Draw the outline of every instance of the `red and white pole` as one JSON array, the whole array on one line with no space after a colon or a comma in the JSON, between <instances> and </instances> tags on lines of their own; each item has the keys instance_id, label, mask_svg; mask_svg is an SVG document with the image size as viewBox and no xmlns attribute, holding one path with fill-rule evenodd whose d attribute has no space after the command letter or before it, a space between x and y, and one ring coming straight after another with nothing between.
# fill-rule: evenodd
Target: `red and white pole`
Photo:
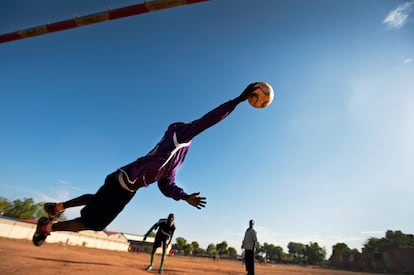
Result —
<instances>
[{"instance_id":1,"label":"red and white pole","mask_svg":"<svg viewBox=\"0 0 414 275\"><path fill-rule=\"evenodd\" d=\"M146 2L121 8L114 9L110 9L104 12L94 14L75 18L54 23L49 23L44 25L26 29L0 35L0 43L4 43L46 34L70 29L88 25L108 21L155 11L191 4L208 1L209 0L155 0L157 1Z\"/></svg>"}]
</instances>

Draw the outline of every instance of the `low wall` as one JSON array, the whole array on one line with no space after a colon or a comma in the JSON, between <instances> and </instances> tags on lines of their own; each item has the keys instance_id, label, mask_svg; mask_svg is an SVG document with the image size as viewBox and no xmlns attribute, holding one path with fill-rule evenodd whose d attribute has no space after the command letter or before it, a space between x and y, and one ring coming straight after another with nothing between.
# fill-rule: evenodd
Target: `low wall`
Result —
<instances>
[{"instance_id":1,"label":"low wall","mask_svg":"<svg viewBox=\"0 0 414 275\"><path fill-rule=\"evenodd\" d=\"M80 232L52 232L50 236L49 235L45 242L52 243L62 243L68 245L81 246L93 248L122 251L128 251L129 243L127 240L120 235L108 236L104 231L82 231ZM31 240L37 225L24 222L5 219L0 219L0 237Z\"/></svg>"}]
</instances>

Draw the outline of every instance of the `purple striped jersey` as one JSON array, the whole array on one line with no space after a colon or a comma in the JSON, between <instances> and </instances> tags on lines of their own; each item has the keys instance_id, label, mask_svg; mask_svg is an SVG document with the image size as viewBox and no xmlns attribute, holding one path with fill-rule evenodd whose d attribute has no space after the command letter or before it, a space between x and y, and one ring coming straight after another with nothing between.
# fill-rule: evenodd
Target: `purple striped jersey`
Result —
<instances>
[{"instance_id":1,"label":"purple striped jersey","mask_svg":"<svg viewBox=\"0 0 414 275\"><path fill-rule=\"evenodd\" d=\"M161 139L153 149L145 156L141 157L134 161L120 168L120 170L124 173L127 180L126 184L130 190L136 190L140 184L146 186L158 181L159 190L166 196L178 200L183 199L188 195L183 189L175 184L175 178L176 172L183 162L190 148L192 139L203 131L219 122L228 116L235 108L239 102L235 98L222 104L209 112L200 118L189 123L185 123L179 122L170 124L168 128Z\"/></svg>"}]
</instances>

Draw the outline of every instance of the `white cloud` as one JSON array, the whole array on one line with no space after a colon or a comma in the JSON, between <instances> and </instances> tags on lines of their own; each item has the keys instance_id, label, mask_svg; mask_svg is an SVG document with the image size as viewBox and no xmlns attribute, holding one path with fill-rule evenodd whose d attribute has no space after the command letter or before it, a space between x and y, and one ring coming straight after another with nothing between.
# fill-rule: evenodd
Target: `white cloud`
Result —
<instances>
[{"instance_id":1,"label":"white cloud","mask_svg":"<svg viewBox=\"0 0 414 275\"><path fill-rule=\"evenodd\" d=\"M64 180L58 180L59 183L63 185L69 185L70 183Z\"/></svg>"},{"instance_id":2,"label":"white cloud","mask_svg":"<svg viewBox=\"0 0 414 275\"><path fill-rule=\"evenodd\" d=\"M412 58L406 58L403 60L404 64L406 64L410 63L414 60Z\"/></svg>"},{"instance_id":3,"label":"white cloud","mask_svg":"<svg viewBox=\"0 0 414 275\"><path fill-rule=\"evenodd\" d=\"M392 28L397 29L401 28L402 27L406 24L410 14L414 5L414 1L410 1L408 2L404 2L400 4L388 14L386 18L383 21L384 24Z\"/></svg>"}]
</instances>

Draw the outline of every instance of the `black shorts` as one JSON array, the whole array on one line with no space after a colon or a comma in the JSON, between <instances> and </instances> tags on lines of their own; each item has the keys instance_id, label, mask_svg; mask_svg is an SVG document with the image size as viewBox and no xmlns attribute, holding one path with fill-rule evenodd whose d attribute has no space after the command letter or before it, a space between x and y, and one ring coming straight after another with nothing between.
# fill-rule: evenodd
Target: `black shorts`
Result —
<instances>
[{"instance_id":1,"label":"black shorts","mask_svg":"<svg viewBox=\"0 0 414 275\"><path fill-rule=\"evenodd\" d=\"M170 238L162 235L159 235L157 234L154 241L153 246L155 248L161 247L162 245L166 247L167 247L167 240Z\"/></svg>"},{"instance_id":2,"label":"black shorts","mask_svg":"<svg viewBox=\"0 0 414 275\"><path fill-rule=\"evenodd\" d=\"M128 191L122 188L118 180L118 175L121 171L117 171L110 174L106 177L104 185L97 191L92 202L84 207L81 211L81 221L88 229L100 231L106 228L106 226L110 224L123 209L136 193Z\"/></svg>"}]
</instances>

